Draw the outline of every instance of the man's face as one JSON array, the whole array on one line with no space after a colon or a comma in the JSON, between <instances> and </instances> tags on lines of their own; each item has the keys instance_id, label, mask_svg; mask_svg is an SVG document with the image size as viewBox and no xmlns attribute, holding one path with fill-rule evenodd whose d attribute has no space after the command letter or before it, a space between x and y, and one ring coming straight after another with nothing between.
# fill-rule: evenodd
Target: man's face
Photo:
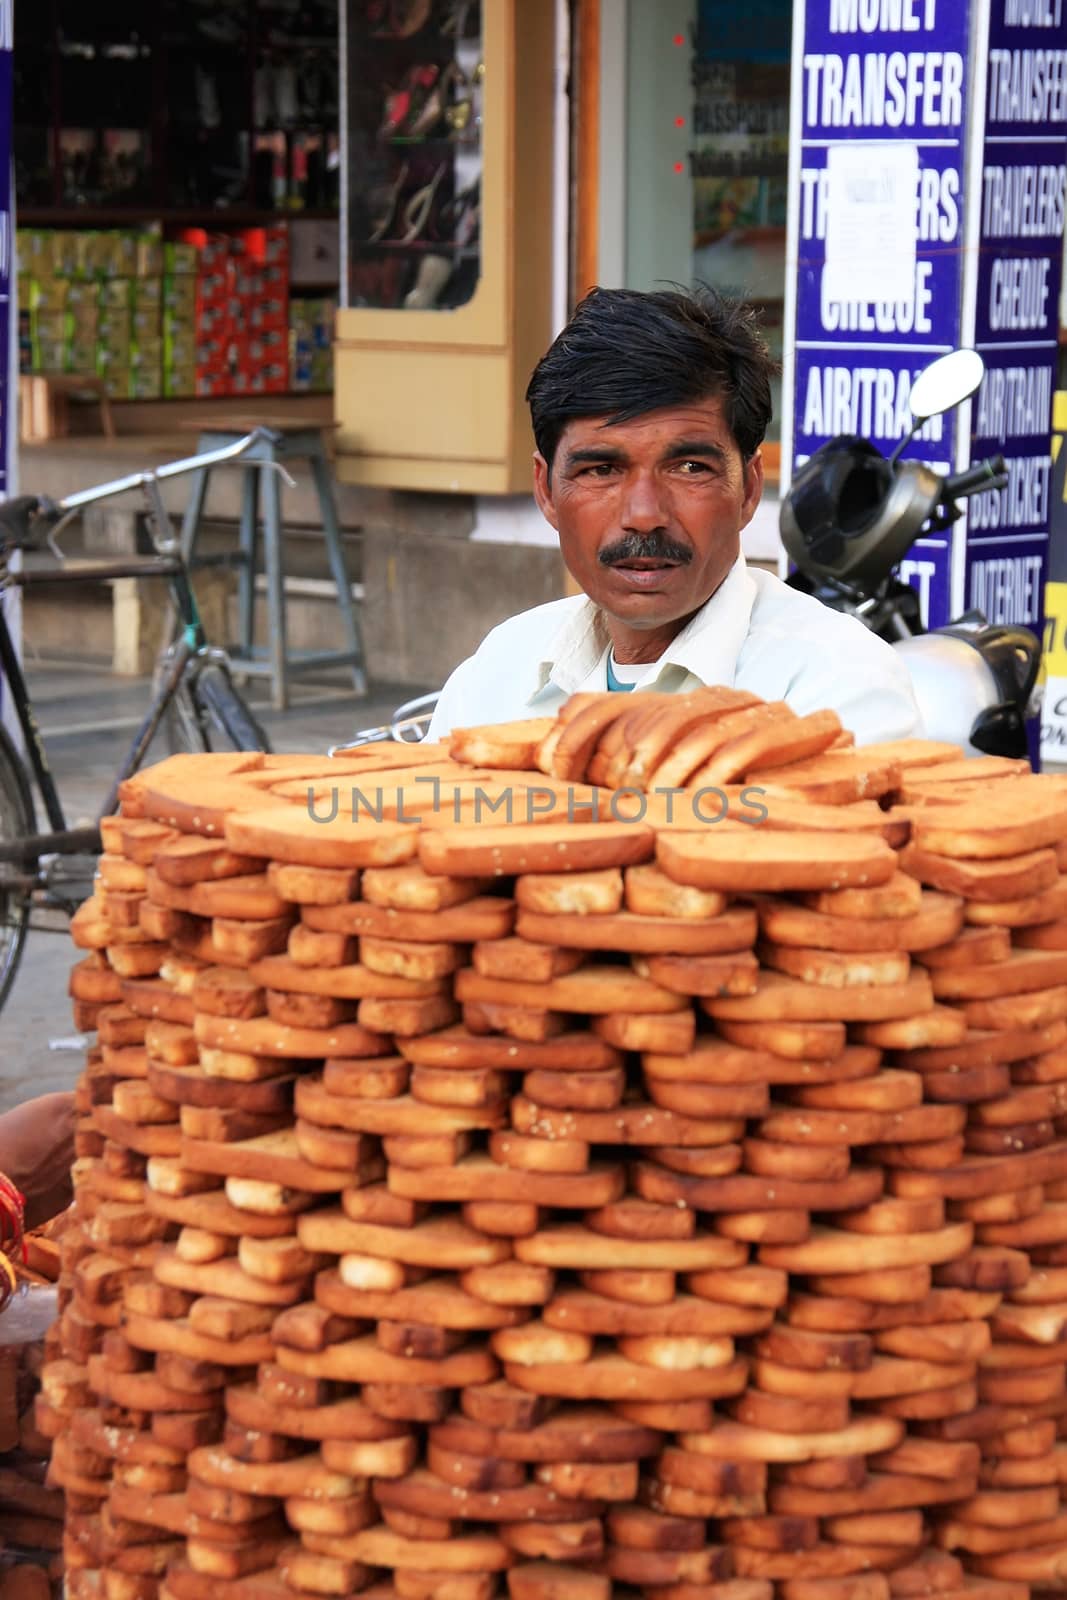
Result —
<instances>
[{"instance_id":1,"label":"man's face","mask_svg":"<svg viewBox=\"0 0 1067 1600\"><path fill-rule=\"evenodd\" d=\"M739 554L741 532L754 514L762 489L762 462L758 453L745 465L716 397L700 401L656 411L622 424L605 425L603 418L576 419L565 427L550 474L541 454L535 455L535 494L541 511L558 532L564 561L580 588L610 617L632 629L652 629L688 619L720 586Z\"/></svg>"}]
</instances>

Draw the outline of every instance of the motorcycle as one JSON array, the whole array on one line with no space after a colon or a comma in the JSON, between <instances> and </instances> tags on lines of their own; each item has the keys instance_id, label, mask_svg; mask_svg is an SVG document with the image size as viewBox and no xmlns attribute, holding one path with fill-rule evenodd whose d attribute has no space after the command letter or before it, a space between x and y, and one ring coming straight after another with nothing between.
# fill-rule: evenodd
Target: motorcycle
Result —
<instances>
[{"instance_id":1,"label":"motorcycle","mask_svg":"<svg viewBox=\"0 0 1067 1600\"><path fill-rule=\"evenodd\" d=\"M979 353L959 349L938 359L920 374L911 389L912 427L888 459L870 442L856 435L840 435L814 453L795 475L780 508L782 542L795 569L786 582L836 610L850 614L896 648L908 668L928 739L956 743L966 755L1028 756L1027 721L1039 715L1041 642L1029 628L990 624L982 613L973 609L945 627L926 631L917 591L898 577L896 568L919 536L947 530L963 514L959 503L974 494L1004 487L1008 480L1002 455L975 463L958 474L942 476L920 461L901 461L902 452L927 421L956 407L978 390L985 370Z\"/></svg>"}]
</instances>

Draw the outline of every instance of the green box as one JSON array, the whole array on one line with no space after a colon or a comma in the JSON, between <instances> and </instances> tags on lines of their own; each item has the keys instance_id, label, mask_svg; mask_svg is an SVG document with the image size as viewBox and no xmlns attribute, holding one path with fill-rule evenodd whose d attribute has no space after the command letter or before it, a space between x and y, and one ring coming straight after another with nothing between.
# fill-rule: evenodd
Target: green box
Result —
<instances>
[{"instance_id":1,"label":"green box","mask_svg":"<svg viewBox=\"0 0 1067 1600\"><path fill-rule=\"evenodd\" d=\"M161 364L157 363L152 366L143 368L135 367L131 369L129 381L129 394L132 399L149 399L160 398L163 393L163 372Z\"/></svg>"},{"instance_id":2,"label":"green box","mask_svg":"<svg viewBox=\"0 0 1067 1600\"><path fill-rule=\"evenodd\" d=\"M79 231L68 233L64 245L64 256L63 267L64 275L78 281L92 281L98 274L99 239L103 236L93 231Z\"/></svg>"},{"instance_id":3,"label":"green box","mask_svg":"<svg viewBox=\"0 0 1067 1600\"><path fill-rule=\"evenodd\" d=\"M162 316L162 326L165 335L180 338L187 336L191 338L195 337L197 329L197 322L195 314L188 314L176 308L165 307Z\"/></svg>"},{"instance_id":4,"label":"green box","mask_svg":"<svg viewBox=\"0 0 1067 1600\"><path fill-rule=\"evenodd\" d=\"M198 251L194 245L180 242L168 242L163 245L163 272L169 277L173 275L191 275L195 277L198 270Z\"/></svg>"},{"instance_id":5,"label":"green box","mask_svg":"<svg viewBox=\"0 0 1067 1600\"><path fill-rule=\"evenodd\" d=\"M31 327L33 335L40 338L66 338L69 321L68 314L64 311L38 310L31 314Z\"/></svg>"},{"instance_id":6,"label":"green box","mask_svg":"<svg viewBox=\"0 0 1067 1600\"><path fill-rule=\"evenodd\" d=\"M162 368L164 351L162 340L139 342L131 349L130 367L142 369L154 367Z\"/></svg>"},{"instance_id":7,"label":"green box","mask_svg":"<svg viewBox=\"0 0 1067 1600\"><path fill-rule=\"evenodd\" d=\"M47 279L36 283L32 306L34 313L48 313L62 314L67 307L70 284L66 279Z\"/></svg>"},{"instance_id":8,"label":"green box","mask_svg":"<svg viewBox=\"0 0 1067 1600\"><path fill-rule=\"evenodd\" d=\"M163 341L164 357L168 364L177 366L189 363L195 365L197 357L197 342L194 334L190 332L179 336L165 336Z\"/></svg>"},{"instance_id":9,"label":"green box","mask_svg":"<svg viewBox=\"0 0 1067 1600\"><path fill-rule=\"evenodd\" d=\"M134 337L130 317L102 312L98 316L97 331L98 342L103 346L110 347L128 345Z\"/></svg>"},{"instance_id":10,"label":"green box","mask_svg":"<svg viewBox=\"0 0 1067 1600\"><path fill-rule=\"evenodd\" d=\"M67 307L81 322L91 318L95 324L99 307L99 288L95 282L71 280L66 283L67 290L66 301Z\"/></svg>"},{"instance_id":11,"label":"green box","mask_svg":"<svg viewBox=\"0 0 1067 1600\"><path fill-rule=\"evenodd\" d=\"M102 312L105 308L128 311L132 304L132 280L127 277L111 276L102 280L99 285L99 304Z\"/></svg>"},{"instance_id":12,"label":"green box","mask_svg":"<svg viewBox=\"0 0 1067 1600\"><path fill-rule=\"evenodd\" d=\"M33 370L40 372L61 372L65 370L66 356L66 342L64 338L48 335L34 339L32 346Z\"/></svg>"},{"instance_id":13,"label":"green box","mask_svg":"<svg viewBox=\"0 0 1067 1600\"><path fill-rule=\"evenodd\" d=\"M100 351L97 360L97 375L104 380L107 394L113 398L124 398L128 396L130 387L130 368L128 360L106 360L106 352Z\"/></svg>"},{"instance_id":14,"label":"green box","mask_svg":"<svg viewBox=\"0 0 1067 1600\"><path fill-rule=\"evenodd\" d=\"M81 375L97 375L97 350L95 342L86 345L68 344L65 356L65 370Z\"/></svg>"},{"instance_id":15,"label":"green box","mask_svg":"<svg viewBox=\"0 0 1067 1600\"><path fill-rule=\"evenodd\" d=\"M123 275L132 277L137 275L139 252L139 235L134 232L122 231L116 234L116 256L118 264L117 270Z\"/></svg>"},{"instance_id":16,"label":"green box","mask_svg":"<svg viewBox=\"0 0 1067 1600\"><path fill-rule=\"evenodd\" d=\"M142 233L136 240L135 271L138 278L142 280L158 279L162 272L164 259L162 239L156 233Z\"/></svg>"},{"instance_id":17,"label":"green box","mask_svg":"<svg viewBox=\"0 0 1067 1600\"><path fill-rule=\"evenodd\" d=\"M132 340L127 336L126 338L116 337L106 339L102 338L98 340L97 347L98 365L109 366L117 363L125 366L129 366L132 347Z\"/></svg>"},{"instance_id":18,"label":"green box","mask_svg":"<svg viewBox=\"0 0 1067 1600\"><path fill-rule=\"evenodd\" d=\"M173 369L165 368L163 374L162 389L164 397L173 398L196 397L196 370L195 365Z\"/></svg>"},{"instance_id":19,"label":"green box","mask_svg":"<svg viewBox=\"0 0 1067 1600\"><path fill-rule=\"evenodd\" d=\"M127 369L115 369L109 372L97 373L104 378L105 391L109 398L116 399L126 399L130 397L130 375Z\"/></svg>"},{"instance_id":20,"label":"green box","mask_svg":"<svg viewBox=\"0 0 1067 1600\"><path fill-rule=\"evenodd\" d=\"M168 276L162 280L163 288L162 293L163 303L166 308L191 318L196 315L197 297L197 281L196 277Z\"/></svg>"},{"instance_id":21,"label":"green box","mask_svg":"<svg viewBox=\"0 0 1067 1600\"><path fill-rule=\"evenodd\" d=\"M54 277L53 230L18 229L16 233L16 253L19 272L37 281Z\"/></svg>"},{"instance_id":22,"label":"green box","mask_svg":"<svg viewBox=\"0 0 1067 1600\"><path fill-rule=\"evenodd\" d=\"M133 303L136 308L152 307L157 309L161 307L163 297L162 293L163 283L162 277L149 277L135 278L132 283L132 297Z\"/></svg>"},{"instance_id":23,"label":"green box","mask_svg":"<svg viewBox=\"0 0 1067 1600\"><path fill-rule=\"evenodd\" d=\"M77 231L65 230L54 230L52 237L52 272L53 276L70 278L82 275L83 241L84 235Z\"/></svg>"},{"instance_id":24,"label":"green box","mask_svg":"<svg viewBox=\"0 0 1067 1600\"><path fill-rule=\"evenodd\" d=\"M159 306L151 307L135 307L130 320L132 331L139 342L144 339L162 340L162 326Z\"/></svg>"}]
</instances>

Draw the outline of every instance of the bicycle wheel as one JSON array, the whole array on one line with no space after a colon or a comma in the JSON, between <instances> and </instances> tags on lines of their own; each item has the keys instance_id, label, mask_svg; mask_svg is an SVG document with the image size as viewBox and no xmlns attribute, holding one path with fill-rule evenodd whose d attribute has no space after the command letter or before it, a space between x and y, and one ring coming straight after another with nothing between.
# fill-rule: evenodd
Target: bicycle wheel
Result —
<instances>
[{"instance_id":1,"label":"bicycle wheel","mask_svg":"<svg viewBox=\"0 0 1067 1600\"><path fill-rule=\"evenodd\" d=\"M211 749L270 752L271 746L268 737L235 687L228 669L220 662L207 662L188 681L189 691L199 705L201 724L207 728Z\"/></svg>"},{"instance_id":2,"label":"bicycle wheel","mask_svg":"<svg viewBox=\"0 0 1067 1600\"><path fill-rule=\"evenodd\" d=\"M32 794L23 763L6 729L0 726L0 839L8 842L37 832ZM5 1003L22 955L29 923L31 896L26 891L0 885L0 1008Z\"/></svg>"},{"instance_id":3,"label":"bicycle wheel","mask_svg":"<svg viewBox=\"0 0 1067 1600\"><path fill-rule=\"evenodd\" d=\"M194 657L188 664L163 714L161 725L162 736L170 753L236 750L271 750L268 737L239 695L226 667L222 661L199 661ZM159 658L153 680L153 695L157 696L165 683L172 657L167 650Z\"/></svg>"}]
</instances>

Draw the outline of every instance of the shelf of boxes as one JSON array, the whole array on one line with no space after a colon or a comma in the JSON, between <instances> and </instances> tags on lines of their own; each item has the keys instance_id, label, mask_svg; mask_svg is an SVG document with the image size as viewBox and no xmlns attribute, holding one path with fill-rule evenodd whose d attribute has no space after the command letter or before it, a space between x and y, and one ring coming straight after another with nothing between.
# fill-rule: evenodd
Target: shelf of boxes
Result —
<instances>
[{"instance_id":1,"label":"shelf of boxes","mask_svg":"<svg viewBox=\"0 0 1067 1600\"><path fill-rule=\"evenodd\" d=\"M100 376L113 399L218 397L325 391L332 386L333 299L289 296L289 231L285 224L220 232L189 229L166 243L158 234L119 230L22 229L18 231L20 368L25 373L64 372Z\"/></svg>"}]
</instances>

